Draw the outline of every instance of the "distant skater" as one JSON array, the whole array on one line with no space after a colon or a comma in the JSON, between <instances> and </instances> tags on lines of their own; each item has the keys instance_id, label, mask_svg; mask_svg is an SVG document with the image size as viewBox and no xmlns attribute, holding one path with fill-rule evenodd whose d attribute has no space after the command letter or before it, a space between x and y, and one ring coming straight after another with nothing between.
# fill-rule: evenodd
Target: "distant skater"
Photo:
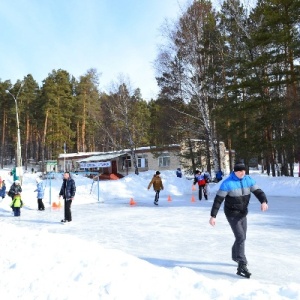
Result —
<instances>
[{"instance_id":1,"label":"distant skater","mask_svg":"<svg viewBox=\"0 0 300 300\"><path fill-rule=\"evenodd\" d=\"M223 178L224 175L221 169L220 168L216 174L216 178L217 182L220 182Z\"/></svg>"},{"instance_id":2,"label":"distant skater","mask_svg":"<svg viewBox=\"0 0 300 300\"><path fill-rule=\"evenodd\" d=\"M44 195L44 191L43 182L40 178L36 178L37 187L35 191L36 193L37 191L37 196L38 210L42 211L46 209L45 208L43 201Z\"/></svg>"},{"instance_id":3,"label":"distant skater","mask_svg":"<svg viewBox=\"0 0 300 300\"><path fill-rule=\"evenodd\" d=\"M2 184L1 182L2 185L0 189L0 198L1 196L3 200L4 199L6 195L6 187L5 180L2 180Z\"/></svg>"},{"instance_id":4,"label":"distant skater","mask_svg":"<svg viewBox=\"0 0 300 300\"><path fill-rule=\"evenodd\" d=\"M194 178L194 180L193 184L195 185L198 183L199 190L198 197L201 202L202 198L202 192L205 199L206 200L208 200L207 190L206 186L209 180L209 174L203 171L203 172L198 171L200 170L196 170Z\"/></svg>"},{"instance_id":5,"label":"distant skater","mask_svg":"<svg viewBox=\"0 0 300 300\"><path fill-rule=\"evenodd\" d=\"M12 201L10 205L13 211L14 215L15 216L17 217L21 215L21 209L23 205L23 203L21 199L22 188L21 187L20 182L19 180L15 180L13 184L11 186L9 191L8 192L8 197L9 195L12 199Z\"/></svg>"},{"instance_id":6,"label":"distant skater","mask_svg":"<svg viewBox=\"0 0 300 300\"><path fill-rule=\"evenodd\" d=\"M76 191L76 187L75 182L71 177L69 172L65 172L63 176L63 181L59 195L59 199L62 196L64 200L64 219L61 220L62 223L71 222L72 220L71 208L72 202L75 196Z\"/></svg>"},{"instance_id":7,"label":"distant skater","mask_svg":"<svg viewBox=\"0 0 300 300\"><path fill-rule=\"evenodd\" d=\"M176 176L179 178L182 178L182 173L181 168L177 168L176 172Z\"/></svg>"},{"instance_id":8,"label":"distant skater","mask_svg":"<svg viewBox=\"0 0 300 300\"><path fill-rule=\"evenodd\" d=\"M157 205L158 205L159 195L160 191L164 189L162 181L160 175L159 177L160 173L159 171L156 171L156 173L153 177L151 181L148 186L148 190L150 189L152 185L155 192L154 204Z\"/></svg>"}]
</instances>

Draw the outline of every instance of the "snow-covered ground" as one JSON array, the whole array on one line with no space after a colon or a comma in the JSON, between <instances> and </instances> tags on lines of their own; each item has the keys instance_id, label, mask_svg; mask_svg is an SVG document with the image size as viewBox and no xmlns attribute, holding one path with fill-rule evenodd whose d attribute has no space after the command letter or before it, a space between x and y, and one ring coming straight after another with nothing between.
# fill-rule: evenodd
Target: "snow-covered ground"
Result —
<instances>
[{"instance_id":1,"label":"snow-covered ground","mask_svg":"<svg viewBox=\"0 0 300 300\"><path fill-rule=\"evenodd\" d=\"M161 299L165 300L234 299L300 299L299 261L300 245L299 238L300 220L299 216L300 192L300 179L287 177L270 177L254 172L250 173L267 195L269 202L269 210L264 213L260 211L260 204L252 194L249 208L246 252L252 276L249 280L236 275L236 264L231 261L231 246L233 242L233 235L221 209L217 217L217 225L213 228L208 223L213 200L219 184L210 184L209 200L197 201L197 191L192 191L192 181L185 178L177 178L174 171L166 171L161 174L165 188L161 193L159 206L153 206L154 191L146 189L155 171L148 171L137 176L132 175L116 181L101 181L98 188L97 182L92 185L92 180L79 175L73 175L78 190L72 206L73 222L63 225L59 222L63 217L63 208L52 208L52 202L58 203L58 195L62 180L62 174L51 180L44 180L46 211L37 211L35 174L24 173L22 198L26 205L21 212L21 218L13 217L9 206L11 198L7 197L0 203L0 267L1 271L0 290L0 299L49 299L85 299L89 300L104 299L126 300ZM9 188L12 182L8 169L3 169L0 173ZM130 205L131 198L135 201L137 205ZM192 201L194 195L196 202Z\"/></svg>"}]
</instances>

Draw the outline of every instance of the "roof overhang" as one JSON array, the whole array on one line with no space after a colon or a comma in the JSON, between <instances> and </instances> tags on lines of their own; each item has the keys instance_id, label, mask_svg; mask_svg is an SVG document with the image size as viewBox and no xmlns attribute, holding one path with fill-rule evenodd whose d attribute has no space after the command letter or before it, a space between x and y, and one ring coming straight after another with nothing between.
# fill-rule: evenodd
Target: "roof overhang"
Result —
<instances>
[{"instance_id":1,"label":"roof overhang","mask_svg":"<svg viewBox=\"0 0 300 300\"><path fill-rule=\"evenodd\" d=\"M96 155L85 158L77 161L78 162L91 162L106 161L111 160L115 158L117 158L121 156L127 155L127 152L123 152L121 153L109 153L100 155Z\"/></svg>"}]
</instances>

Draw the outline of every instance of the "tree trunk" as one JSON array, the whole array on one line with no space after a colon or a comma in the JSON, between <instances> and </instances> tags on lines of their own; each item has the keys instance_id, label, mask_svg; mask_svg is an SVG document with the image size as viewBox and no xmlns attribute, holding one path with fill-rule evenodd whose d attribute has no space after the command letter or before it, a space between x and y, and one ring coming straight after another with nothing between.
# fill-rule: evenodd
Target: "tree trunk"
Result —
<instances>
[{"instance_id":1,"label":"tree trunk","mask_svg":"<svg viewBox=\"0 0 300 300\"><path fill-rule=\"evenodd\" d=\"M1 167L3 170L4 164L4 155L6 159L5 146L6 148L5 141L5 135L6 125L7 117L5 109L3 112L2 129L2 139L1 156Z\"/></svg>"},{"instance_id":2,"label":"tree trunk","mask_svg":"<svg viewBox=\"0 0 300 300\"><path fill-rule=\"evenodd\" d=\"M48 114L49 113L47 109L46 113L44 125L44 130L42 138L42 146L41 144L42 150L41 148L42 156L41 154L42 158L42 172L46 171L44 170L45 156L45 145L47 130Z\"/></svg>"}]
</instances>

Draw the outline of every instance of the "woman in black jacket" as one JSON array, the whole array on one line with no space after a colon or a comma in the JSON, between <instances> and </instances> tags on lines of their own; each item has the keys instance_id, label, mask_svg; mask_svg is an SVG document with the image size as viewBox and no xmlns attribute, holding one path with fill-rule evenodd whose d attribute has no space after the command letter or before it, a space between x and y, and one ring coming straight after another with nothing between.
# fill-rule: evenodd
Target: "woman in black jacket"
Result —
<instances>
[{"instance_id":1,"label":"woman in black jacket","mask_svg":"<svg viewBox=\"0 0 300 300\"><path fill-rule=\"evenodd\" d=\"M76 190L75 181L70 177L70 173L69 172L65 172L63 176L63 181L59 195L59 199L62 196L64 200L64 218L60 221L64 223L73 221L72 220L71 207L72 201L74 198Z\"/></svg>"}]
</instances>

